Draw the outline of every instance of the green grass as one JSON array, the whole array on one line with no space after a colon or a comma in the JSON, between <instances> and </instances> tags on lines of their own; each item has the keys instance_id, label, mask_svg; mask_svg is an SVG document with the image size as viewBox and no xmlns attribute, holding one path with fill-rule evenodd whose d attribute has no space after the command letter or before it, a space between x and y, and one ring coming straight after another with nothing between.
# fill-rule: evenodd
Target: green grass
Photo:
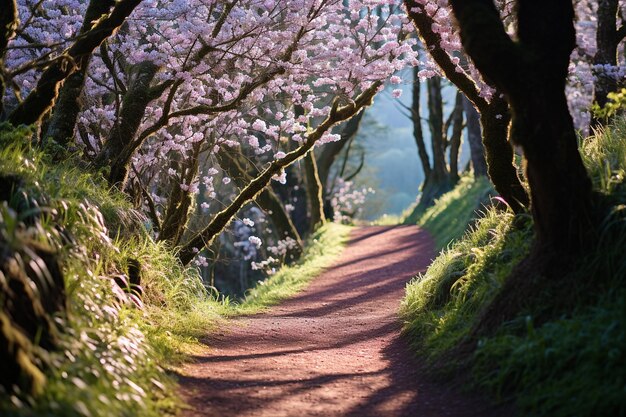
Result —
<instances>
[{"instance_id":1,"label":"green grass","mask_svg":"<svg viewBox=\"0 0 626 417\"><path fill-rule=\"evenodd\" d=\"M410 334L414 345L421 353L433 358L440 356L458 343L466 336L482 307L492 300L504 280L518 261L522 259L527 252L532 233L530 229L513 230L511 226L513 215L509 213L503 213L491 208L472 230L468 231L462 238L443 251L432 263L425 274L418 277L406 286L406 294L401 307L401 314L405 322L405 331Z\"/></svg>"},{"instance_id":2,"label":"green grass","mask_svg":"<svg viewBox=\"0 0 626 417\"><path fill-rule=\"evenodd\" d=\"M581 153L595 189L611 208L605 215L597 247L579 260L565 281L571 283L568 291L576 307L557 317L537 323L536 317L541 311L528 310L515 319L504 324L495 335L481 339L469 362L473 382L492 393L495 399L513 400L522 416L626 416L626 292L626 138L626 119L620 119L610 128L582 142ZM512 229L513 215L491 210L471 230L441 253L425 273L408 284L401 310L407 332L415 349L431 361L451 357L445 354L464 339L485 307L491 301L514 266L528 252L532 237L531 224ZM448 218L444 207L430 223L445 224ZM449 361L447 370L453 370L459 365Z\"/></svg>"},{"instance_id":3,"label":"green grass","mask_svg":"<svg viewBox=\"0 0 626 417\"><path fill-rule=\"evenodd\" d=\"M490 182L485 176L475 180L474 176L465 175L459 182L454 189L443 195L418 218L417 224L428 230L434 237L438 249L443 249L454 240L462 236L469 224L477 218L476 211L481 209L481 205L489 203L489 198L494 192Z\"/></svg>"},{"instance_id":4,"label":"green grass","mask_svg":"<svg viewBox=\"0 0 626 417\"><path fill-rule=\"evenodd\" d=\"M9 205L0 206L0 232L9 238L11 245L26 245L23 235L55 250L62 266L69 302L68 317L61 318L63 331L59 348L56 352L39 351L36 360L45 362L46 383L42 394L35 397L27 395L0 396L0 414L4 416L56 415L71 416L154 416L173 415L180 405L175 392L175 382L165 374L164 368L175 367L187 358L187 354L199 348L198 340L230 316L257 312L295 293L338 256L350 227L329 224L313 236L301 261L295 265L281 270L251 290L241 303L231 302L206 288L196 268L182 268L173 252L151 238L145 230L141 214L133 210L124 195L107 187L106 183L80 167L78 160L51 162L42 151L29 147L29 129L10 129L0 124L0 176L13 175L21 178L21 189L14 193ZM143 293L140 300L122 291L112 282L114 277L125 276L131 259L140 261ZM38 222L28 227L21 223L27 213L37 214Z\"/></svg>"}]
</instances>

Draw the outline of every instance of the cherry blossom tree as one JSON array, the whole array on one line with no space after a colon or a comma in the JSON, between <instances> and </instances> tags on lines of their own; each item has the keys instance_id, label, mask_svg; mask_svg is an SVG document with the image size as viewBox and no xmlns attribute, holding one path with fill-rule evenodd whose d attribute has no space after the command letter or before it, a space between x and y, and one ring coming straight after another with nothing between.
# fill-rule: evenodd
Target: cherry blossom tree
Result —
<instances>
[{"instance_id":1,"label":"cherry blossom tree","mask_svg":"<svg viewBox=\"0 0 626 417\"><path fill-rule=\"evenodd\" d=\"M416 62L408 21L399 3L386 1L296 0L265 0L119 1L113 4L93 1L89 4L71 0L19 1L19 16L24 23L9 46L5 65L10 87L3 98L10 108L9 120L14 123L40 123L42 141L81 148L95 169L102 169L111 185L127 192L151 219L156 237L178 247L181 261L186 264L203 248L210 244L248 202L260 197L272 180L283 182L285 168L306 156L315 147L341 138L331 128L359 113L394 72ZM237 184L234 195L226 201L213 201L217 176L230 183L228 162L235 155L251 162L255 176ZM195 232L188 229L191 220ZM287 236L297 242L299 236Z\"/></svg>"}]
</instances>

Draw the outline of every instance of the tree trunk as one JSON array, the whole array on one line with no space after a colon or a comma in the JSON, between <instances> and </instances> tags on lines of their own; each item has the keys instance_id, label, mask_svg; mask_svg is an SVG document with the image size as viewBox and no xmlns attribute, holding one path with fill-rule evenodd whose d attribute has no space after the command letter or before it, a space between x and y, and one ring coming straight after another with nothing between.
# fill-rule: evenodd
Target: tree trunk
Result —
<instances>
[{"instance_id":1,"label":"tree trunk","mask_svg":"<svg viewBox=\"0 0 626 417\"><path fill-rule=\"evenodd\" d=\"M521 182L514 164L514 154L512 146L507 139L511 117L509 113L508 104L504 98L494 98L491 103L480 112L480 119L486 158L487 170L496 190L507 203L514 213L522 213L529 204L529 198Z\"/></svg>"},{"instance_id":2,"label":"tree trunk","mask_svg":"<svg viewBox=\"0 0 626 417\"><path fill-rule=\"evenodd\" d=\"M431 146L433 162L432 169L432 179L434 182L441 183L448 181L448 173L445 155L446 143L446 139L444 129L443 102L441 92L441 77L432 77L427 80L428 96L429 124L431 136Z\"/></svg>"},{"instance_id":3,"label":"tree trunk","mask_svg":"<svg viewBox=\"0 0 626 417\"><path fill-rule=\"evenodd\" d=\"M315 155L312 148L303 159L306 175L306 184L307 198L309 202L310 216L309 230L311 233L326 222L326 219L324 213L324 203L322 189L322 185L318 173Z\"/></svg>"},{"instance_id":4,"label":"tree trunk","mask_svg":"<svg viewBox=\"0 0 626 417\"><path fill-rule=\"evenodd\" d=\"M467 131L467 136L470 149L470 154L474 177L477 178L483 176L487 176L487 168L482 140L482 134L480 124L480 116L470 101L465 96L463 100L463 105L466 117Z\"/></svg>"},{"instance_id":5,"label":"tree trunk","mask_svg":"<svg viewBox=\"0 0 626 417\"><path fill-rule=\"evenodd\" d=\"M172 189L168 199L168 206L165 212L158 237L158 241L165 241L172 247L178 245L186 229L195 200L194 195L189 189L183 190L180 186L177 178L172 183ZM197 175L199 164L199 155L202 142L196 142L193 146L191 155L183 164L181 170L181 179L185 184L190 185L193 183Z\"/></svg>"},{"instance_id":6,"label":"tree trunk","mask_svg":"<svg viewBox=\"0 0 626 417\"><path fill-rule=\"evenodd\" d=\"M592 199L591 185L578 151L576 134L567 104L565 89L570 54L575 47L574 10L570 0L556 0L538 5L532 0L517 0L518 41L513 41L507 33L492 0L450 0L461 29L461 37L465 49L483 75L504 92L512 110L511 139L522 147L526 161L526 171L531 193L531 205L536 237L531 257L520 264L488 307L473 334L496 330L499 324L516 316L524 306L530 303L549 288L566 287L562 280L571 261L579 256L594 229L591 213Z\"/></svg>"},{"instance_id":7,"label":"tree trunk","mask_svg":"<svg viewBox=\"0 0 626 417\"><path fill-rule=\"evenodd\" d=\"M450 177L447 166L445 153L447 144L443 111L443 102L441 92L441 77L434 77L427 80L427 89L428 107L429 113L428 120L431 139L432 166L430 171L424 170L425 178L421 188L420 201L415 210L416 214L422 212L427 208L434 204L435 200L446 192L450 190L451 186Z\"/></svg>"},{"instance_id":8,"label":"tree trunk","mask_svg":"<svg viewBox=\"0 0 626 417\"><path fill-rule=\"evenodd\" d=\"M334 162L345 146L357 133L365 111L361 111L356 115L345 123L340 133L341 137L339 141L328 143L323 146L320 153L316 159L319 177L323 192L323 194L327 185L330 170Z\"/></svg>"},{"instance_id":9,"label":"tree trunk","mask_svg":"<svg viewBox=\"0 0 626 417\"><path fill-rule=\"evenodd\" d=\"M457 91L454 110L451 116L452 130L449 142L449 176L451 184L456 184L459 180L458 163L459 153L463 131L463 96L461 92Z\"/></svg>"},{"instance_id":10,"label":"tree trunk","mask_svg":"<svg viewBox=\"0 0 626 417\"><path fill-rule=\"evenodd\" d=\"M598 4L597 19L596 42L597 50L593 60L593 64L600 67L605 65L609 65L613 67L617 66L618 60L617 54L619 44L626 34L626 26L622 26L618 32L617 24L619 0L599 0ZM606 74L604 70L599 69L594 71L595 78L594 87L594 102L603 107L608 103L608 94L617 90L617 80L609 74ZM606 121L597 119L592 116L591 127L596 128L602 125Z\"/></svg>"},{"instance_id":11,"label":"tree trunk","mask_svg":"<svg viewBox=\"0 0 626 417\"><path fill-rule=\"evenodd\" d=\"M15 0L2 0L0 3L0 119L2 118L4 110L4 105L3 100L6 87L4 76L4 59L9 41L15 36L15 31L19 25L19 17L17 7Z\"/></svg>"},{"instance_id":12,"label":"tree trunk","mask_svg":"<svg viewBox=\"0 0 626 417\"><path fill-rule=\"evenodd\" d=\"M526 173L530 186L533 215L539 244L558 251L568 250L579 246L590 225L591 184L578 152L576 135L564 92L570 54L575 46L574 11L570 0L556 0L539 7L529 0L518 0L518 29L519 43L514 42L505 31L497 10L491 1L479 0L452 0L451 4L460 23L463 45L481 73L505 93L513 112L511 139L522 147L526 161Z\"/></svg>"},{"instance_id":13,"label":"tree trunk","mask_svg":"<svg viewBox=\"0 0 626 417\"><path fill-rule=\"evenodd\" d=\"M46 131L43 137L44 142L48 140L52 140L65 147L71 142L74 133L74 129L78 115L81 109L81 105L79 100L82 93L87 71L92 54L90 53L80 57L76 64L78 68L74 73L67 78L60 90ZM115 2L114 0L91 0L87 8L79 35L83 35L93 27L93 23L103 15L108 13Z\"/></svg>"},{"instance_id":14,"label":"tree trunk","mask_svg":"<svg viewBox=\"0 0 626 417\"><path fill-rule=\"evenodd\" d=\"M129 165L133 155L140 144L134 140L148 105L162 94L165 83L155 87L150 86L160 68L150 61L144 61L133 66L130 73L127 91L123 96L119 115L96 160L96 164L100 166L110 165L110 170L108 178L109 184L123 190L125 186L129 172Z\"/></svg>"},{"instance_id":15,"label":"tree trunk","mask_svg":"<svg viewBox=\"0 0 626 417\"><path fill-rule=\"evenodd\" d=\"M2 0L0 3L1 7L0 8L0 57L6 53L6 49L10 40L15 36L15 32L19 25L19 18L16 0Z\"/></svg>"},{"instance_id":16,"label":"tree trunk","mask_svg":"<svg viewBox=\"0 0 626 417\"><path fill-rule=\"evenodd\" d=\"M432 170L428 153L427 154L421 121L421 104L420 100L421 96L421 83L418 76L419 69L416 65L413 70L412 106L411 109L411 117L413 125L413 135L417 146L419 159L420 159L425 178L429 177Z\"/></svg>"}]
</instances>

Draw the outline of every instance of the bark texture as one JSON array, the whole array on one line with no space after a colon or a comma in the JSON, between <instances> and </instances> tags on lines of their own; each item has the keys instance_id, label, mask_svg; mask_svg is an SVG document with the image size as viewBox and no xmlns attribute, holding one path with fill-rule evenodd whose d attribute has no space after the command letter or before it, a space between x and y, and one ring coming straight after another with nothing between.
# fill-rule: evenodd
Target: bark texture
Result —
<instances>
[{"instance_id":1,"label":"bark texture","mask_svg":"<svg viewBox=\"0 0 626 417\"><path fill-rule=\"evenodd\" d=\"M1 118L4 111L3 99L6 86L4 75L4 58L9 41L15 36L15 31L19 24L19 18L17 8L16 0L0 0L0 116Z\"/></svg>"},{"instance_id":2,"label":"bark texture","mask_svg":"<svg viewBox=\"0 0 626 417\"><path fill-rule=\"evenodd\" d=\"M453 185L459 181L459 173L458 162L463 130L464 126L463 122L464 117L463 98L461 93L457 92L455 100L455 107L450 117L451 131L448 143L449 149L449 170L450 180Z\"/></svg>"},{"instance_id":3,"label":"bark texture","mask_svg":"<svg viewBox=\"0 0 626 417\"><path fill-rule=\"evenodd\" d=\"M145 61L135 65L131 70L127 90L123 97L119 115L98 157L98 165L105 165L110 164L110 170L108 178L109 183L123 190L125 186L129 172L131 159L137 148L134 141L147 107L151 102L161 96L166 85L163 84L155 87L150 87L159 69L152 61Z\"/></svg>"},{"instance_id":4,"label":"bark texture","mask_svg":"<svg viewBox=\"0 0 626 417\"><path fill-rule=\"evenodd\" d=\"M487 166L485 158L484 148L482 142L482 133L480 123L480 116L469 100L465 97L463 97L463 105L466 119L467 131L467 136L470 149L470 154L474 177L487 176Z\"/></svg>"},{"instance_id":5,"label":"bark texture","mask_svg":"<svg viewBox=\"0 0 626 417\"><path fill-rule=\"evenodd\" d=\"M414 81L412 89L412 99L411 116L413 127L413 135L418 150L418 154L424 173L425 178L429 177L432 169L429 156L426 148L422 126L421 113L421 85L418 74L419 69L416 65L413 70L413 79Z\"/></svg>"},{"instance_id":6,"label":"bark texture","mask_svg":"<svg viewBox=\"0 0 626 417\"><path fill-rule=\"evenodd\" d=\"M313 149L306 155L303 160L306 176L306 181L307 199L309 203L309 212L310 216L309 231L313 232L320 226L326 222L324 211L324 202L322 188L322 184L319 177L315 155Z\"/></svg>"},{"instance_id":7,"label":"bark texture","mask_svg":"<svg viewBox=\"0 0 626 417\"><path fill-rule=\"evenodd\" d=\"M493 99L491 103L484 107L480 113L480 119L488 174L491 179L498 178L498 182L494 182L495 188L501 196L506 196L505 200L516 214L522 212L529 206L529 198L519 178L516 167L512 163L514 156L513 149L508 140L502 140L508 136L511 117L507 101L503 97Z\"/></svg>"},{"instance_id":8,"label":"bark texture","mask_svg":"<svg viewBox=\"0 0 626 417\"><path fill-rule=\"evenodd\" d=\"M201 147L200 142L196 142L192 147L191 154L183 163L182 167L179 171L181 174L180 182L177 177L172 181L171 188L171 193L168 199L168 205L164 215L159 233L158 240L167 242L172 247L178 245L186 229L195 200L194 195L189 189L184 190L180 187L180 183L192 184L197 176L199 165L199 156Z\"/></svg>"}]
</instances>

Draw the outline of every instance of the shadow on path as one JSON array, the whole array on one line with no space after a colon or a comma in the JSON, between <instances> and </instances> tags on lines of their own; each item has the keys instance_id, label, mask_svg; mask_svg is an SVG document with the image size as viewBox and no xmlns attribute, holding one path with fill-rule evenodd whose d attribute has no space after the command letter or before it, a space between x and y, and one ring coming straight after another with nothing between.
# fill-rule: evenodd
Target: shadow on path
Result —
<instances>
[{"instance_id":1,"label":"shadow on path","mask_svg":"<svg viewBox=\"0 0 626 417\"><path fill-rule=\"evenodd\" d=\"M239 320L221 335L210 337L210 352L198 357L181 371L182 394L192 408L185 412L184 416L259 416L263 417L298 416L410 416L431 417L454 416L493 416L502 415L482 400L428 381L420 370L420 366L401 334L397 311L406 282L428 265L433 257L434 243L428 234L415 226L371 227L356 229L340 260L320 276L302 293L265 313Z\"/></svg>"}]
</instances>

